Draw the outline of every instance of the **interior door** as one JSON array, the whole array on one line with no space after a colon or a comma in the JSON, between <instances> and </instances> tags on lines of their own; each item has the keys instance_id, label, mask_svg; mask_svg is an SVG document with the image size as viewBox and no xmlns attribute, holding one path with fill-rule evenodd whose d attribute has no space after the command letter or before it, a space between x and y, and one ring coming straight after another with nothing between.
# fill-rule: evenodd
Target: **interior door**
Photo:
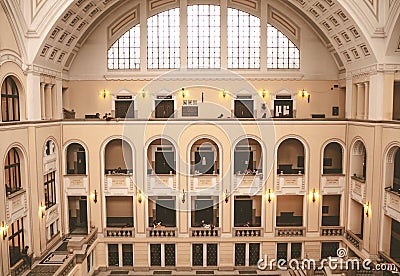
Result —
<instances>
[{"instance_id":1,"label":"interior door","mask_svg":"<svg viewBox=\"0 0 400 276\"><path fill-rule=\"evenodd\" d=\"M240 227L252 222L252 200L235 200L234 207L234 221L235 227Z\"/></svg>"},{"instance_id":2,"label":"interior door","mask_svg":"<svg viewBox=\"0 0 400 276\"><path fill-rule=\"evenodd\" d=\"M203 219L205 224L212 224L214 223L213 218L213 204L214 204L213 200L195 200L195 218L193 227L194 226L202 226Z\"/></svg>"},{"instance_id":3,"label":"interior door","mask_svg":"<svg viewBox=\"0 0 400 276\"><path fill-rule=\"evenodd\" d=\"M283 118L293 118L293 100L275 100L274 103L274 117Z\"/></svg>"},{"instance_id":4,"label":"interior door","mask_svg":"<svg viewBox=\"0 0 400 276\"><path fill-rule=\"evenodd\" d=\"M278 243L277 246L277 260L284 259L282 260L287 260L288 254L288 243Z\"/></svg>"},{"instance_id":5,"label":"interior door","mask_svg":"<svg viewBox=\"0 0 400 276\"><path fill-rule=\"evenodd\" d=\"M80 174L86 174L86 156L84 151L78 151L77 154L77 173Z\"/></svg>"},{"instance_id":6,"label":"interior door","mask_svg":"<svg viewBox=\"0 0 400 276\"><path fill-rule=\"evenodd\" d=\"M134 101L130 100L117 100L119 101L115 101L115 117L118 118L134 118Z\"/></svg>"},{"instance_id":7,"label":"interior door","mask_svg":"<svg viewBox=\"0 0 400 276\"><path fill-rule=\"evenodd\" d=\"M87 199L81 199L79 200L80 218L80 227L87 227Z\"/></svg>"},{"instance_id":8,"label":"interior door","mask_svg":"<svg viewBox=\"0 0 400 276\"><path fill-rule=\"evenodd\" d=\"M234 167L235 173L239 172L240 171L242 173L246 171L248 169L253 170L253 152L251 151L238 151L234 153L235 158L234 162Z\"/></svg>"},{"instance_id":9,"label":"interior door","mask_svg":"<svg viewBox=\"0 0 400 276\"><path fill-rule=\"evenodd\" d=\"M214 157L214 152L210 151L201 151L199 152L195 152L195 170L199 171L199 173L206 174L213 174L215 170L214 165L215 160Z\"/></svg>"},{"instance_id":10,"label":"interior door","mask_svg":"<svg viewBox=\"0 0 400 276\"><path fill-rule=\"evenodd\" d=\"M155 112L156 118L173 118L174 116L174 101L172 100L156 100L156 107Z\"/></svg>"},{"instance_id":11,"label":"interior door","mask_svg":"<svg viewBox=\"0 0 400 276\"><path fill-rule=\"evenodd\" d=\"M243 100L235 100L234 111L236 119L237 118L253 118L254 103L253 100L245 100L241 99Z\"/></svg>"},{"instance_id":12,"label":"interior door","mask_svg":"<svg viewBox=\"0 0 400 276\"><path fill-rule=\"evenodd\" d=\"M174 152L155 152L155 173L158 174L169 174L171 170L173 172L171 173L175 173L174 164Z\"/></svg>"},{"instance_id":13,"label":"interior door","mask_svg":"<svg viewBox=\"0 0 400 276\"><path fill-rule=\"evenodd\" d=\"M160 223L164 226L171 227L176 227L176 220L175 201L173 200L166 200L162 199L164 200L157 200L156 203L156 218L157 222L162 222Z\"/></svg>"}]
</instances>

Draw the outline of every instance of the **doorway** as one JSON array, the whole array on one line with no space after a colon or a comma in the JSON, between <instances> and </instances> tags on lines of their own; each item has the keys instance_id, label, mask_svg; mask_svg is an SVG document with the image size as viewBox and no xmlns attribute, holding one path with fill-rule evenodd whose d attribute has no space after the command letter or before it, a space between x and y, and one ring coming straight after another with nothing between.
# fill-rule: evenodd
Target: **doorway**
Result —
<instances>
[{"instance_id":1,"label":"doorway","mask_svg":"<svg viewBox=\"0 0 400 276\"><path fill-rule=\"evenodd\" d=\"M274 101L274 117L277 118L293 118L293 100L278 100L278 99Z\"/></svg>"},{"instance_id":2,"label":"doorway","mask_svg":"<svg viewBox=\"0 0 400 276\"><path fill-rule=\"evenodd\" d=\"M69 230L70 234L77 235L88 235L88 226L87 203L87 196L68 196L69 220Z\"/></svg>"},{"instance_id":3,"label":"doorway","mask_svg":"<svg viewBox=\"0 0 400 276\"><path fill-rule=\"evenodd\" d=\"M252 222L252 200L235 200L234 205L234 223L235 227L241 227L248 224Z\"/></svg>"},{"instance_id":4,"label":"doorway","mask_svg":"<svg viewBox=\"0 0 400 276\"><path fill-rule=\"evenodd\" d=\"M174 152L170 151L171 152L163 151L159 151L155 152L155 173L158 174L171 174L169 173L175 174L174 162Z\"/></svg>"},{"instance_id":5,"label":"doorway","mask_svg":"<svg viewBox=\"0 0 400 276\"><path fill-rule=\"evenodd\" d=\"M171 100L156 100L155 105L156 103L155 113L155 117L158 118L174 118L174 100L170 99Z\"/></svg>"},{"instance_id":6,"label":"doorway","mask_svg":"<svg viewBox=\"0 0 400 276\"><path fill-rule=\"evenodd\" d=\"M235 100L234 107L234 113L236 118L253 118L254 102L252 99L246 100L240 99L242 100Z\"/></svg>"}]
</instances>

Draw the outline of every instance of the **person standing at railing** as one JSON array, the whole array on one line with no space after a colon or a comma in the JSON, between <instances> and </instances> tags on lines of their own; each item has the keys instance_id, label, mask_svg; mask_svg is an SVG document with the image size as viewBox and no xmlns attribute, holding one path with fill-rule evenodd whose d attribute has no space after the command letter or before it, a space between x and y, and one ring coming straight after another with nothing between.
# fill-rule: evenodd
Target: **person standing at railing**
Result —
<instances>
[{"instance_id":1,"label":"person standing at railing","mask_svg":"<svg viewBox=\"0 0 400 276\"><path fill-rule=\"evenodd\" d=\"M21 252L22 258L23 258L25 263L29 266L29 269L31 269L32 262L31 258L28 254L29 247L28 245L24 247L24 250L23 248Z\"/></svg>"}]
</instances>

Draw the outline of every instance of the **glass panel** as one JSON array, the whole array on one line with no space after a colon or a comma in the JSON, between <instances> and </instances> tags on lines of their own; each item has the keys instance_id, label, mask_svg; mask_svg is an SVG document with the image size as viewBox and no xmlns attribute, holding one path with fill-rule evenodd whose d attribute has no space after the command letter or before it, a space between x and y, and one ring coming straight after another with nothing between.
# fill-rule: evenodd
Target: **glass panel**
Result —
<instances>
[{"instance_id":1,"label":"glass panel","mask_svg":"<svg viewBox=\"0 0 400 276\"><path fill-rule=\"evenodd\" d=\"M165 266L175 266L175 244L165 244Z\"/></svg>"},{"instance_id":2,"label":"glass panel","mask_svg":"<svg viewBox=\"0 0 400 276\"><path fill-rule=\"evenodd\" d=\"M228 68L260 68L259 58L260 60L260 19L254 16L236 9L228 8L228 48Z\"/></svg>"},{"instance_id":3,"label":"glass panel","mask_svg":"<svg viewBox=\"0 0 400 276\"><path fill-rule=\"evenodd\" d=\"M300 55L299 50L294 43L289 40L284 34L279 31L274 27L268 23L267 30L267 67L271 69L300 69Z\"/></svg>"},{"instance_id":4,"label":"glass panel","mask_svg":"<svg viewBox=\"0 0 400 276\"><path fill-rule=\"evenodd\" d=\"M235 266L245 266L245 258L246 244L244 243L238 243L240 244L235 244Z\"/></svg>"},{"instance_id":5,"label":"glass panel","mask_svg":"<svg viewBox=\"0 0 400 276\"><path fill-rule=\"evenodd\" d=\"M192 247L192 258L193 266L203 266L203 244L193 244Z\"/></svg>"},{"instance_id":6,"label":"glass panel","mask_svg":"<svg viewBox=\"0 0 400 276\"><path fill-rule=\"evenodd\" d=\"M151 257L151 266L161 266L161 244L152 244L150 245Z\"/></svg>"},{"instance_id":7,"label":"glass panel","mask_svg":"<svg viewBox=\"0 0 400 276\"><path fill-rule=\"evenodd\" d=\"M260 243L250 243L249 246L249 265L252 266L256 266L258 261L259 261L260 257Z\"/></svg>"},{"instance_id":8,"label":"glass panel","mask_svg":"<svg viewBox=\"0 0 400 276\"><path fill-rule=\"evenodd\" d=\"M140 23L132 28L118 39L108 50L108 69L140 69Z\"/></svg>"},{"instance_id":9,"label":"glass panel","mask_svg":"<svg viewBox=\"0 0 400 276\"><path fill-rule=\"evenodd\" d=\"M207 244L207 266L217 266L217 244Z\"/></svg>"},{"instance_id":10,"label":"glass panel","mask_svg":"<svg viewBox=\"0 0 400 276\"><path fill-rule=\"evenodd\" d=\"M108 265L111 266L119 266L119 253L118 244L109 244L108 247Z\"/></svg>"},{"instance_id":11,"label":"glass panel","mask_svg":"<svg viewBox=\"0 0 400 276\"><path fill-rule=\"evenodd\" d=\"M122 246L123 262L123 266L133 266L133 246L130 244L123 244Z\"/></svg>"}]
</instances>

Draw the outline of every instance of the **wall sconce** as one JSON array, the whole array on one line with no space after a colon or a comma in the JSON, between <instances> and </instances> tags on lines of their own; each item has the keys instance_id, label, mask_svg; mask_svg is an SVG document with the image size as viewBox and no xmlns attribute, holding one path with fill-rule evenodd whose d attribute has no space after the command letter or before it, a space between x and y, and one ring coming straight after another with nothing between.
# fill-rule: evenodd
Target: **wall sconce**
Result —
<instances>
[{"instance_id":1,"label":"wall sconce","mask_svg":"<svg viewBox=\"0 0 400 276\"><path fill-rule=\"evenodd\" d=\"M146 97L146 93L145 90L141 90L139 93L140 96L141 94L142 98L144 98Z\"/></svg>"},{"instance_id":2,"label":"wall sconce","mask_svg":"<svg viewBox=\"0 0 400 276\"><path fill-rule=\"evenodd\" d=\"M142 193L140 189L137 194L137 199L139 204L141 204L143 199Z\"/></svg>"},{"instance_id":3,"label":"wall sconce","mask_svg":"<svg viewBox=\"0 0 400 276\"><path fill-rule=\"evenodd\" d=\"M310 193L309 197L312 202L315 203L316 200L318 199L319 195L317 191L315 190L317 189L313 189Z\"/></svg>"},{"instance_id":4,"label":"wall sconce","mask_svg":"<svg viewBox=\"0 0 400 276\"><path fill-rule=\"evenodd\" d=\"M369 202L367 202L364 204L364 208L366 217L369 217L369 210L370 206Z\"/></svg>"},{"instance_id":5,"label":"wall sconce","mask_svg":"<svg viewBox=\"0 0 400 276\"><path fill-rule=\"evenodd\" d=\"M183 189L180 194L180 199L182 203L185 203L186 199L186 193L184 189Z\"/></svg>"},{"instance_id":6,"label":"wall sconce","mask_svg":"<svg viewBox=\"0 0 400 276\"><path fill-rule=\"evenodd\" d=\"M96 205L97 201L97 190L94 190L94 192L91 192L90 197L90 198Z\"/></svg>"},{"instance_id":7,"label":"wall sconce","mask_svg":"<svg viewBox=\"0 0 400 276\"><path fill-rule=\"evenodd\" d=\"M307 98L307 102L310 103L310 95L306 90L302 89L303 90L299 91L299 95L303 98Z\"/></svg>"},{"instance_id":8,"label":"wall sconce","mask_svg":"<svg viewBox=\"0 0 400 276\"><path fill-rule=\"evenodd\" d=\"M185 98L189 96L189 94L187 90L184 89L186 88L182 88L181 93L182 98Z\"/></svg>"},{"instance_id":9,"label":"wall sconce","mask_svg":"<svg viewBox=\"0 0 400 276\"><path fill-rule=\"evenodd\" d=\"M109 93L106 89L102 89L104 90L100 91L100 95L104 100L106 98Z\"/></svg>"},{"instance_id":10,"label":"wall sconce","mask_svg":"<svg viewBox=\"0 0 400 276\"><path fill-rule=\"evenodd\" d=\"M47 208L45 204L46 203L41 203L40 207L39 208L39 213L42 219L43 217L44 219L44 217L46 214L46 208Z\"/></svg>"},{"instance_id":11,"label":"wall sconce","mask_svg":"<svg viewBox=\"0 0 400 276\"><path fill-rule=\"evenodd\" d=\"M2 221L1 225L0 226L0 234L3 240L5 240L7 238L8 234L8 224L7 226L6 222Z\"/></svg>"},{"instance_id":12,"label":"wall sconce","mask_svg":"<svg viewBox=\"0 0 400 276\"><path fill-rule=\"evenodd\" d=\"M271 190L272 189L268 189L268 190L265 195L265 200L269 201L268 202L268 203L272 203L271 202L275 195Z\"/></svg>"},{"instance_id":13,"label":"wall sconce","mask_svg":"<svg viewBox=\"0 0 400 276\"><path fill-rule=\"evenodd\" d=\"M220 90L222 91L220 93L223 98L227 98L226 97L228 94L228 92L224 90Z\"/></svg>"},{"instance_id":14,"label":"wall sconce","mask_svg":"<svg viewBox=\"0 0 400 276\"><path fill-rule=\"evenodd\" d=\"M223 196L224 198L225 203L228 203L229 201L229 194L227 188L226 191L225 191Z\"/></svg>"},{"instance_id":15,"label":"wall sconce","mask_svg":"<svg viewBox=\"0 0 400 276\"><path fill-rule=\"evenodd\" d=\"M268 90L263 89L263 90L259 92L259 93L262 98L264 98L269 95L269 94Z\"/></svg>"}]
</instances>

